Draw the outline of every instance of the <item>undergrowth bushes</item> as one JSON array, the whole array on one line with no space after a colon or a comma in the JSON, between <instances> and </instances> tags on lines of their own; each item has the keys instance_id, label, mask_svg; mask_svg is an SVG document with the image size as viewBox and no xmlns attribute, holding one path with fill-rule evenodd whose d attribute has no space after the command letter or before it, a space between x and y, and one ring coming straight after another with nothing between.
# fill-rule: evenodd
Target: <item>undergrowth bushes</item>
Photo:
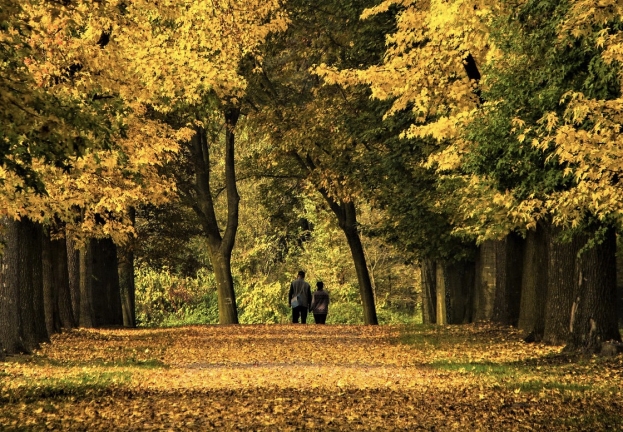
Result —
<instances>
[{"instance_id":1,"label":"undergrowth bushes","mask_svg":"<svg viewBox=\"0 0 623 432\"><path fill-rule=\"evenodd\" d=\"M194 278L179 276L165 269L160 271L145 267L136 270L136 300L137 318L139 325L153 327L198 324L218 324L218 313L216 283L213 274L201 269ZM245 324L272 323L288 323L292 317L287 301L288 284L279 282L261 284L257 282L246 284L235 277L238 310L240 323ZM327 288L332 297L327 324L362 324L362 308L358 298L358 288L350 283ZM377 304L377 313L381 324L410 323L419 321L419 317L403 311L394 310L383 302ZM313 322L311 315L308 322Z\"/></svg>"}]
</instances>

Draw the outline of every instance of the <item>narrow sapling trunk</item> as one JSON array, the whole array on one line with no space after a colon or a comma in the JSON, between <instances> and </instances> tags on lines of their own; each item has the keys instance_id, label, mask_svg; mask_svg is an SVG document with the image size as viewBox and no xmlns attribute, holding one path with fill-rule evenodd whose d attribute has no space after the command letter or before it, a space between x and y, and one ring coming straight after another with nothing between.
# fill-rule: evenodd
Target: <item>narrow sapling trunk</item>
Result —
<instances>
[{"instance_id":1,"label":"narrow sapling trunk","mask_svg":"<svg viewBox=\"0 0 623 432\"><path fill-rule=\"evenodd\" d=\"M205 236L208 242L208 251L216 279L219 310L219 324L238 324L238 318L233 279L231 272L231 256L235 242L238 226L240 197L237 190L235 170L235 129L240 113L238 108L229 107L225 110L226 130L225 145L225 182L227 197L227 223L225 232L221 235L214 205L210 183L210 156L206 133L203 128L197 127L192 143L191 153L195 170L195 189L197 200L195 211L200 218Z\"/></svg>"}]
</instances>

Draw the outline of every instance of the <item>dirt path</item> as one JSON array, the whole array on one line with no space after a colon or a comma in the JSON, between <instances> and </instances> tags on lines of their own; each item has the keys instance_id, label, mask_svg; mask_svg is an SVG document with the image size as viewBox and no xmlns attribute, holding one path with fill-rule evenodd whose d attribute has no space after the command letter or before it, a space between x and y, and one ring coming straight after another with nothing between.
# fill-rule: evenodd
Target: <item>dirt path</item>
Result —
<instances>
[{"instance_id":1,"label":"dirt path","mask_svg":"<svg viewBox=\"0 0 623 432\"><path fill-rule=\"evenodd\" d=\"M442 329L413 329L409 331L395 327L270 325L266 326L212 326L149 330L78 330L60 335L34 355L0 364L0 430L450 430L623 430L622 388L623 366L621 359L568 361L558 355L559 348L524 344L514 330L476 326L459 326Z\"/></svg>"}]
</instances>

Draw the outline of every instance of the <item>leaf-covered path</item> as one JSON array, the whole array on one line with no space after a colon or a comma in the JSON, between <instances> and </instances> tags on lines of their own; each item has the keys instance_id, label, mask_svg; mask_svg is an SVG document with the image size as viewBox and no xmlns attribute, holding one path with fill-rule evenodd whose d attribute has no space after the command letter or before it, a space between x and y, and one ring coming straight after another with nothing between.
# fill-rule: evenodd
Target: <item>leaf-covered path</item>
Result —
<instances>
[{"instance_id":1,"label":"leaf-covered path","mask_svg":"<svg viewBox=\"0 0 623 432\"><path fill-rule=\"evenodd\" d=\"M559 354L560 348L525 344L513 329L473 325L441 328L401 327L259 325L255 326L208 326L167 329L111 330L78 330L58 335L33 356L11 358L0 366L0 430L402 430L623 430L623 361L620 357L607 359L567 359Z\"/></svg>"}]
</instances>

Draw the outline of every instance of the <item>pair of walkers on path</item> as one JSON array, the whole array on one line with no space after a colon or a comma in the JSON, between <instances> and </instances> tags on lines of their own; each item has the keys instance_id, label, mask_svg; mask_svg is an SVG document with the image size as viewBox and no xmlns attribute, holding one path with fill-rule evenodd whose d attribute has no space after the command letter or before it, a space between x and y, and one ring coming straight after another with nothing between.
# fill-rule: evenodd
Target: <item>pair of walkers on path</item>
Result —
<instances>
[{"instance_id":1,"label":"pair of walkers on path","mask_svg":"<svg viewBox=\"0 0 623 432\"><path fill-rule=\"evenodd\" d=\"M292 310L292 323L299 323L299 317L302 324L306 324L308 312L313 313L316 324L325 324L328 312L329 300L329 294L325 291L323 282L319 281L316 284L317 289L312 295L310 285L305 280L305 271L299 271L296 279L291 282L289 291L288 300Z\"/></svg>"}]
</instances>

